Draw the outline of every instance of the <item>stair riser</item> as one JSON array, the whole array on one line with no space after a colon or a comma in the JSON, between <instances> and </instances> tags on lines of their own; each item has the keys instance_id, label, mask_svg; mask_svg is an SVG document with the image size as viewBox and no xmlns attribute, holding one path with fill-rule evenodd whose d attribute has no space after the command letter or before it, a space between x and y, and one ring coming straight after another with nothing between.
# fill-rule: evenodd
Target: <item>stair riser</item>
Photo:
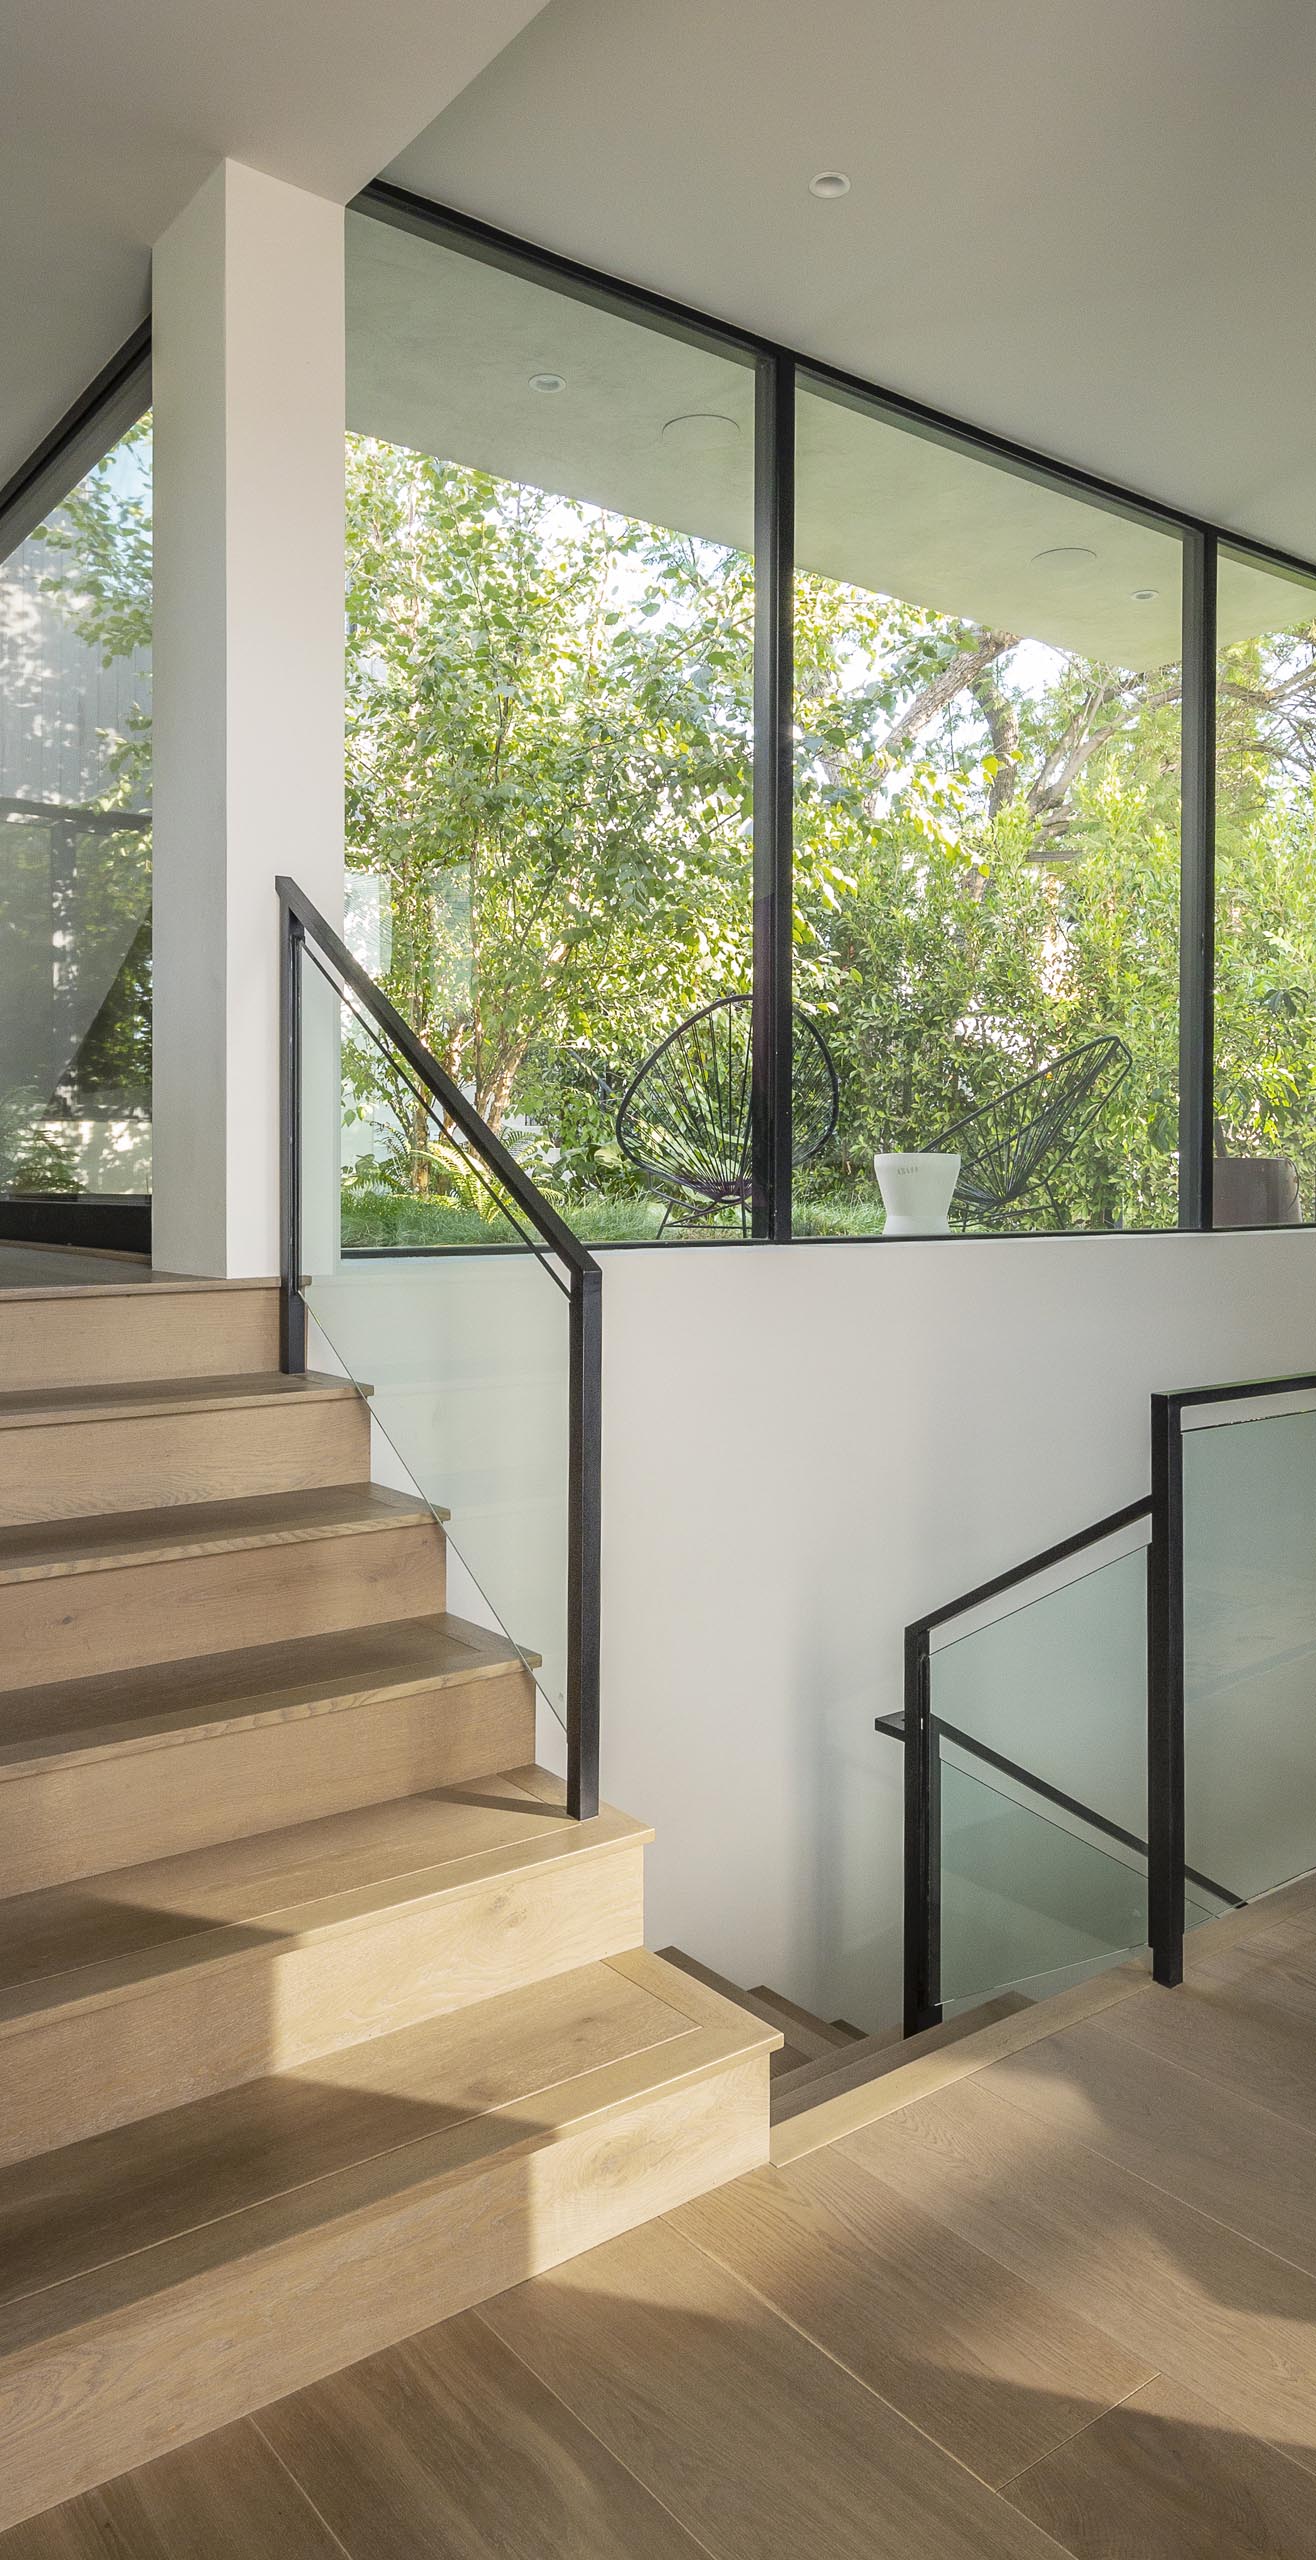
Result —
<instances>
[{"instance_id":1,"label":"stair riser","mask_svg":"<svg viewBox=\"0 0 1316 2560\"><path fill-rule=\"evenodd\" d=\"M766 2060L754 2055L675 2090L660 2091L535 2150L518 2149L395 2200L309 2231L247 2259L212 2268L58 2341L0 2362L0 2400L5 2410L5 2459L0 2476L0 2529L259 2408L760 2166L766 2155Z\"/></svg>"},{"instance_id":2,"label":"stair riser","mask_svg":"<svg viewBox=\"0 0 1316 2560\"><path fill-rule=\"evenodd\" d=\"M276 1288L225 1288L177 1292L144 1284L111 1296L62 1294L49 1298L4 1300L5 1386L10 1391L44 1386L124 1383L198 1376L235 1376L279 1369L279 1308Z\"/></svg>"},{"instance_id":3,"label":"stair riser","mask_svg":"<svg viewBox=\"0 0 1316 2560\"><path fill-rule=\"evenodd\" d=\"M74 1678L433 1612L444 1609L444 1543L439 1527L423 1520L415 1526L303 1540L0 1585L0 1661L18 1666L24 1685Z\"/></svg>"},{"instance_id":4,"label":"stair riser","mask_svg":"<svg viewBox=\"0 0 1316 2560\"><path fill-rule=\"evenodd\" d=\"M0 1524L15 1525L287 1492L368 1481L370 1470L370 1411L359 1397L336 1397L325 1402L284 1396L275 1404L238 1406L186 1413L0 1428Z\"/></svg>"},{"instance_id":5,"label":"stair riser","mask_svg":"<svg viewBox=\"0 0 1316 2560\"><path fill-rule=\"evenodd\" d=\"M151 1748L134 1747L23 1776L0 1777L0 1875L5 1893L18 1894L456 1783L493 1769L526 1766L535 1756L534 1690L528 1672L515 1670L321 1714L303 1712L218 1734L179 1737Z\"/></svg>"},{"instance_id":6,"label":"stair riser","mask_svg":"<svg viewBox=\"0 0 1316 2560\"><path fill-rule=\"evenodd\" d=\"M193 1961L121 1996L105 1996L0 2029L0 2162L21 2159L210 2094L635 1947L642 1942L642 1847L627 1843L499 1874L426 1903L397 1904L383 1912L281 1942L278 1918L251 1921L245 1947L217 1962Z\"/></svg>"}]
</instances>

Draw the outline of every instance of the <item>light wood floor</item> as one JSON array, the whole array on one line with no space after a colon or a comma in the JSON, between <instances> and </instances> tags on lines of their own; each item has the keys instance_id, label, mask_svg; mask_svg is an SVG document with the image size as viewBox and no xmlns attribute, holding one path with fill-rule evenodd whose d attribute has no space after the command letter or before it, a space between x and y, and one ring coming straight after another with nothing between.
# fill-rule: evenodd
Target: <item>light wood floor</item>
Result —
<instances>
[{"instance_id":1,"label":"light wood floor","mask_svg":"<svg viewBox=\"0 0 1316 2560\"><path fill-rule=\"evenodd\" d=\"M72 1247L43 1247L0 1240L0 1293L9 1290L117 1285L150 1281L155 1277L148 1258L126 1253L109 1253Z\"/></svg>"},{"instance_id":2,"label":"light wood floor","mask_svg":"<svg viewBox=\"0 0 1316 2560\"><path fill-rule=\"evenodd\" d=\"M1316 1886L1307 1883L1201 1933L1183 1992L1164 1994L1131 1969L1093 1999L1025 2013L876 2085L872 2119L845 2134L701 2200L0 2538L6 2560L592 2560L1037 2560L1061 2550L1088 2560L1316 2560Z\"/></svg>"}]
</instances>

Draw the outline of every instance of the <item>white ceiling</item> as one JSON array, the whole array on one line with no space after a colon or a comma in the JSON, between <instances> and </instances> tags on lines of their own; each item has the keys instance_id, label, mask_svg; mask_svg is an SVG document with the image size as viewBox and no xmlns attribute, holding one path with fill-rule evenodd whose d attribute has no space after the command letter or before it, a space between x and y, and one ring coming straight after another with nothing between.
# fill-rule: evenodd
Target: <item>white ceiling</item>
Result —
<instances>
[{"instance_id":1,"label":"white ceiling","mask_svg":"<svg viewBox=\"0 0 1316 2560\"><path fill-rule=\"evenodd\" d=\"M230 156L336 200L347 200L523 26L542 0L388 0L372 8L359 0L0 0L0 486L14 472L146 314L151 246L220 158Z\"/></svg>"},{"instance_id":2,"label":"white ceiling","mask_svg":"<svg viewBox=\"0 0 1316 2560\"><path fill-rule=\"evenodd\" d=\"M871 0L440 0L51 0L0 0L0 483L23 459L145 313L151 243L225 153L342 200L383 165L415 188L1216 520L1316 558L1316 332L1310 324L1316 235L1316 8L1301 0ZM852 193L830 204L808 194L808 177L827 166L848 171Z\"/></svg>"},{"instance_id":3,"label":"white ceiling","mask_svg":"<svg viewBox=\"0 0 1316 2560\"><path fill-rule=\"evenodd\" d=\"M435 197L1225 524L1316 558L1316 150L1316 9L1306 0L865 0L553 0L394 163L390 174ZM838 167L853 179L848 197L821 203L807 191L813 173Z\"/></svg>"}]
</instances>

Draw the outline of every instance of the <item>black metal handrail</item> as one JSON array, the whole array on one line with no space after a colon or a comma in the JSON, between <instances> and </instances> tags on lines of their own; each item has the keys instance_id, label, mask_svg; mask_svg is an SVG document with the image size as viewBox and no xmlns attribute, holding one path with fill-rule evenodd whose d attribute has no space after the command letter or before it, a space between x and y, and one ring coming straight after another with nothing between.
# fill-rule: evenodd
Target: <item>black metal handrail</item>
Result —
<instances>
[{"instance_id":1,"label":"black metal handrail","mask_svg":"<svg viewBox=\"0 0 1316 2560\"><path fill-rule=\"evenodd\" d=\"M1151 1397L1152 1492L909 1624L904 1633L904 1713L876 1719L878 1729L903 1741L905 1749L904 2005L907 2034L940 2020L939 1748L941 1736L1147 1859L1148 1942L1155 1981L1173 1987L1182 1981L1186 1883L1195 1885L1229 1907L1241 1907L1243 1897L1185 1862L1185 1610L1182 1422L1187 1409L1316 1392L1316 1372L1204 1385ZM931 1713L931 1632L1149 1517L1152 1525L1147 1554L1147 1828L1146 1842Z\"/></svg>"},{"instance_id":2,"label":"black metal handrail","mask_svg":"<svg viewBox=\"0 0 1316 2560\"><path fill-rule=\"evenodd\" d=\"M301 970L308 953L318 968L324 963L405 1063L406 1068L469 1145L546 1250L565 1268L569 1312L569 1405L566 1702L568 1811L578 1819L595 1814L599 1799L599 1667L600 1663L602 1363L601 1267L295 881L281 875L275 883L280 903L281 1357L285 1371L305 1370L306 1310L302 1287L301 1224Z\"/></svg>"},{"instance_id":3,"label":"black metal handrail","mask_svg":"<svg viewBox=\"0 0 1316 2560\"><path fill-rule=\"evenodd\" d=\"M1040 1552L907 1625L904 1640L904 2021L907 2036L940 2022L940 1786L939 1729L931 1708L930 1635L938 1628L1119 1533L1153 1513L1152 1498L1143 1497Z\"/></svg>"}]
</instances>

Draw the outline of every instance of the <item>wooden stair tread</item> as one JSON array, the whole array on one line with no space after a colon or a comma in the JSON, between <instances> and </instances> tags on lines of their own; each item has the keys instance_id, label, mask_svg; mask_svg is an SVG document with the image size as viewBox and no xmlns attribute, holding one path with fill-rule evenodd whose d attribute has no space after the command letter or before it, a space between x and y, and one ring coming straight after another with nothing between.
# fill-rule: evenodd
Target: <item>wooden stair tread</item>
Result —
<instances>
[{"instance_id":1,"label":"wooden stair tread","mask_svg":"<svg viewBox=\"0 0 1316 2560\"><path fill-rule=\"evenodd\" d=\"M211 1502L39 1522L0 1530L0 1585L253 1548L425 1525L447 1516L440 1508L374 1484L358 1483Z\"/></svg>"},{"instance_id":2,"label":"wooden stair tread","mask_svg":"<svg viewBox=\"0 0 1316 2560\"><path fill-rule=\"evenodd\" d=\"M798 2072L785 2075L772 2087L773 2122L785 2122L801 2111L903 2068L926 2053L968 2038L982 2028L1034 2004L1018 1992L1003 1992L948 2020L909 2037L880 2035L866 2041L863 2049L852 2046L846 2055L837 2054L833 2066L805 2066Z\"/></svg>"},{"instance_id":3,"label":"wooden stair tread","mask_svg":"<svg viewBox=\"0 0 1316 2560\"><path fill-rule=\"evenodd\" d=\"M745 2014L772 2028L781 2040L771 2055L772 2078L792 2073L815 2049L806 2041L798 2041L775 2005L746 1990L682 1950L670 1945L660 1951L661 1961L679 1970Z\"/></svg>"},{"instance_id":4,"label":"wooden stair tread","mask_svg":"<svg viewBox=\"0 0 1316 2560\"><path fill-rule=\"evenodd\" d=\"M792 2090L806 2087L821 2080L831 2081L841 2069L869 2063L888 2053L903 2051L906 2041L898 2024L834 2048L829 2053L812 2058L789 2074L789 2085Z\"/></svg>"},{"instance_id":5,"label":"wooden stair tread","mask_svg":"<svg viewBox=\"0 0 1316 2560\"><path fill-rule=\"evenodd\" d=\"M826 2052L843 2050L856 2041L855 2032L840 2022L830 2022L789 1999L765 1983L751 1986L751 1996L775 2011L786 2033L795 2032L795 2042L800 2043L802 2033L807 2049L815 2044Z\"/></svg>"},{"instance_id":6,"label":"wooden stair tread","mask_svg":"<svg viewBox=\"0 0 1316 2560\"><path fill-rule=\"evenodd\" d=\"M13 1898L6 1902L0 1944L0 2028L73 2003L132 1988L179 1962L212 1961L268 1942L270 1952L307 1935L532 1864L651 1838L650 1830L606 1808L594 1820L578 1823L509 1778L499 1776L373 1805Z\"/></svg>"},{"instance_id":7,"label":"wooden stair tread","mask_svg":"<svg viewBox=\"0 0 1316 2560\"><path fill-rule=\"evenodd\" d=\"M137 1276L102 1280L57 1282L50 1280L10 1287L4 1285L0 1270L0 1299L25 1301L52 1300L61 1307L69 1301L129 1296L136 1298L147 1290L152 1297L184 1295L207 1296L241 1291L278 1293L278 1278L222 1278L169 1273L149 1269ZM136 1255L125 1260L138 1261Z\"/></svg>"},{"instance_id":8,"label":"wooden stair tread","mask_svg":"<svg viewBox=\"0 0 1316 2560\"><path fill-rule=\"evenodd\" d=\"M287 1720L360 1707L416 1692L495 1675L528 1659L506 1640L451 1613L443 1612L350 1629L0 1693L0 1779L31 1774L52 1764L247 1728L271 1720Z\"/></svg>"},{"instance_id":9,"label":"wooden stair tread","mask_svg":"<svg viewBox=\"0 0 1316 2560\"><path fill-rule=\"evenodd\" d=\"M605 1961L441 2019L0 2171L0 2219L5 2277L0 2306L0 2363L172 2290L218 2267L232 2266L510 2153L558 2145L589 2120L717 2071L753 2053L752 2037L702 2026L626 1981Z\"/></svg>"},{"instance_id":10,"label":"wooden stair tread","mask_svg":"<svg viewBox=\"0 0 1316 2560\"><path fill-rule=\"evenodd\" d=\"M668 1946L658 1951L661 1962L679 1970L715 1992L726 2002L775 2029L779 2034L783 2032L782 2020L774 2007L676 1946Z\"/></svg>"},{"instance_id":11,"label":"wooden stair tread","mask_svg":"<svg viewBox=\"0 0 1316 2560\"><path fill-rule=\"evenodd\" d=\"M230 1408L251 1408L291 1401L338 1401L356 1398L358 1387L346 1378L320 1373L290 1374L270 1372L229 1376L201 1376L98 1385L37 1386L0 1394L0 1430L57 1423L65 1425L145 1418Z\"/></svg>"},{"instance_id":12,"label":"wooden stair tread","mask_svg":"<svg viewBox=\"0 0 1316 2560\"><path fill-rule=\"evenodd\" d=\"M582 2074L645 2052L663 2062L659 2048L692 2033L696 2021L604 1960L409 2027L0 2169L0 2306L6 2306L216 2221L327 2179ZM9 2342L0 2307L0 2355Z\"/></svg>"}]
</instances>

